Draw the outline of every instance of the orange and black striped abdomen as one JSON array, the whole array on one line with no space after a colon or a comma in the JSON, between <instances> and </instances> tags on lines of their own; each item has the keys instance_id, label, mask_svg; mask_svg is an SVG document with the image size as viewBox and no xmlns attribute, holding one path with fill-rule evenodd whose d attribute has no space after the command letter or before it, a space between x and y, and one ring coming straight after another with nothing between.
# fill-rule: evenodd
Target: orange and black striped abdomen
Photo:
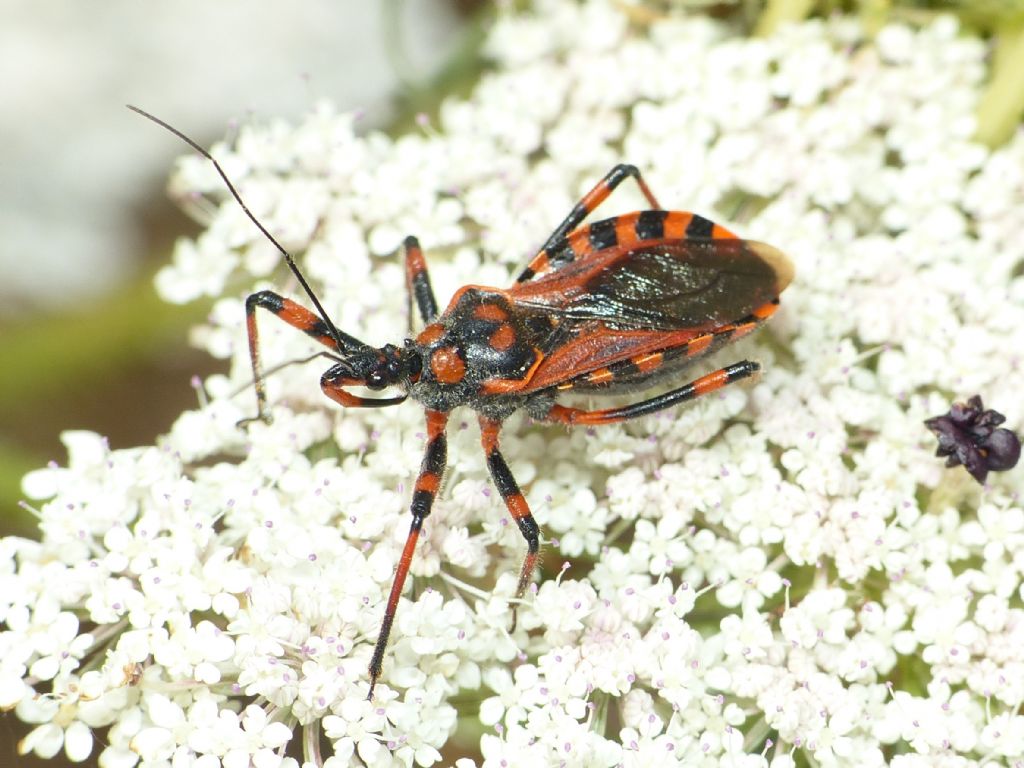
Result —
<instances>
[{"instance_id":1,"label":"orange and black striped abdomen","mask_svg":"<svg viewBox=\"0 0 1024 768\"><path fill-rule=\"evenodd\" d=\"M519 284L535 280L578 260L585 259L595 253L614 248L627 250L653 242L692 239L736 239L735 235L728 230L697 214L674 211L647 210L626 214L580 227L568 236L537 255L519 278Z\"/></svg>"}]
</instances>

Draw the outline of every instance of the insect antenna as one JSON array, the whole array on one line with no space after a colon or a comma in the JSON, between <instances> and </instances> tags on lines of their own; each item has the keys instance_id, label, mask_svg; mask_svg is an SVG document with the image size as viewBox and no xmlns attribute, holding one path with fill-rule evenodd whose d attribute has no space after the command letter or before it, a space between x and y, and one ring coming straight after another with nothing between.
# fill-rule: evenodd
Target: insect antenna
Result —
<instances>
[{"instance_id":1,"label":"insect antenna","mask_svg":"<svg viewBox=\"0 0 1024 768\"><path fill-rule=\"evenodd\" d=\"M214 157L207 150L181 131L159 118L129 103L127 108L162 127L176 136L205 158L210 161L234 198L247 216L261 232L278 250L310 299L327 328L331 336L337 343L340 351L349 352L368 347L365 343L339 330L332 321L313 290L305 278L289 251L282 246L250 210L222 167Z\"/></svg>"},{"instance_id":2,"label":"insect antenna","mask_svg":"<svg viewBox=\"0 0 1024 768\"><path fill-rule=\"evenodd\" d=\"M326 358L335 362L343 362L343 358L329 352L321 351L303 357L286 360L269 367L262 370L263 377L270 377L287 368L297 365L304 365L320 358ZM230 397L236 397L250 390L255 385L255 378L239 386L234 390L230 392Z\"/></svg>"}]
</instances>

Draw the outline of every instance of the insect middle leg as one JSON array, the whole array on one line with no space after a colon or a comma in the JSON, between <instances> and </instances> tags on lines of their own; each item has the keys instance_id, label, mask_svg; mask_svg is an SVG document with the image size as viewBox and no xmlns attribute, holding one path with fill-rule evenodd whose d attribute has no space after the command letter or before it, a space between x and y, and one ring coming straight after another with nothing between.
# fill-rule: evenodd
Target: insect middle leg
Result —
<instances>
[{"instance_id":1,"label":"insect middle leg","mask_svg":"<svg viewBox=\"0 0 1024 768\"><path fill-rule=\"evenodd\" d=\"M415 548L424 520L429 516L438 491L446 464L447 455L446 426L450 414L427 409L427 446L415 486L410 509L413 520L396 569L381 626L369 666L370 685L367 700L372 699L374 687L382 672L384 655L402 591L410 566Z\"/></svg>"},{"instance_id":2,"label":"insect middle leg","mask_svg":"<svg viewBox=\"0 0 1024 768\"><path fill-rule=\"evenodd\" d=\"M538 254L517 278L517 282L525 282L531 279L541 270L537 268L546 262L548 252L562 239L578 227L593 210L610 196L615 189L626 179L631 177L635 179L641 191L653 209L661 210L661 207L637 168L628 164L618 164L577 203L568 215L551 234Z\"/></svg>"},{"instance_id":3,"label":"insect middle leg","mask_svg":"<svg viewBox=\"0 0 1024 768\"><path fill-rule=\"evenodd\" d=\"M527 553L521 568L515 596L518 600L523 596L536 566L539 554L539 528L521 491L499 449L499 434L501 422L480 415L481 440L490 474L509 512L515 521L527 543ZM515 608L513 608L513 629L515 624Z\"/></svg>"},{"instance_id":4,"label":"insect middle leg","mask_svg":"<svg viewBox=\"0 0 1024 768\"><path fill-rule=\"evenodd\" d=\"M585 410L554 404L546 416L546 420L572 425L581 424L585 425L608 424L642 416L712 393L731 383L750 377L761 369L758 363L744 360L705 375L676 389L669 391L658 396L622 407L598 410Z\"/></svg>"}]
</instances>

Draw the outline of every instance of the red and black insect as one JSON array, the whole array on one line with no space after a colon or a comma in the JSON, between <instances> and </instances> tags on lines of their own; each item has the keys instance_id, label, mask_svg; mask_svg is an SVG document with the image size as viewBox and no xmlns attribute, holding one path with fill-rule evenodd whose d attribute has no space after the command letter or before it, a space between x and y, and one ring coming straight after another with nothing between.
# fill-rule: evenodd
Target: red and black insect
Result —
<instances>
[{"instance_id":1,"label":"red and black insect","mask_svg":"<svg viewBox=\"0 0 1024 768\"><path fill-rule=\"evenodd\" d=\"M759 371L757 362L742 360L659 394L621 407L589 411L559 404L560 395L573 391L595 395L631 393L673 381L692 363L756 329L777 310L780 294L794 276L790 261L775 247L742 239L697 214L663 210L634 165L615 166L572 210L509 289L472 285L460 288L444 311L439 312L421 248L413 236L404 245L408 293L425 327L399 346L372 347L336 328L291 257L250 213L250 217L280 251L315 306L314 312L270 290L249 295L246 304L248 334L260 420L268 418L255 312L262 307L327 347L334 363L320 378L325 395L345 407L394 406L411 397L426 408L427 445L411 501L412 523L396 571L369 669L370 695L381 674L384 654L416 543L440 487L447 457L446 426L452 409L465 405L478 412L482 445L492 479L528 545L519 577L516 597L522 597L531 579L539 553L539 528L498 446L502 421L521 408L535 420L565 424L607 424L645 415L710 393ZM585 225L583 220L627 178L633 177L652 208ZM349 393L349 386L399 390L397 396L374 398ZM210 154L173 128L142 112L180 137L212 161ZM216 166L235 198L249 212L221 168Z\"/></svg>"}]
</instances>

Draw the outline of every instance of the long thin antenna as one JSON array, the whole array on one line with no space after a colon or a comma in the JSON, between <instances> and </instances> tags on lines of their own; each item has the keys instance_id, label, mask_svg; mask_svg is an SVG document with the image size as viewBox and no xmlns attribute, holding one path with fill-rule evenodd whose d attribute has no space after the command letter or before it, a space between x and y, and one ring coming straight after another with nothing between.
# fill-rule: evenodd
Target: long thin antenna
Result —
<instances>
[{"instance_id":1,"label":"long thin antenna","mask_svg":"<svg viewBox=\"0 0 1024 768\"><path fill-rule=\"evenodd\" d=\"M327 327L331 336L338 343L339 349L348 352L367 347L363 342L337 329L298 267L292 256L273 236L250 210L219 163L207 150L181 131L155 116L129 103L127 108L164 128L186 143L205 158L210 161L224 182L227 188L247 216L267 239L276 247L308 296Z\"/></svg>"}]
</instances>

